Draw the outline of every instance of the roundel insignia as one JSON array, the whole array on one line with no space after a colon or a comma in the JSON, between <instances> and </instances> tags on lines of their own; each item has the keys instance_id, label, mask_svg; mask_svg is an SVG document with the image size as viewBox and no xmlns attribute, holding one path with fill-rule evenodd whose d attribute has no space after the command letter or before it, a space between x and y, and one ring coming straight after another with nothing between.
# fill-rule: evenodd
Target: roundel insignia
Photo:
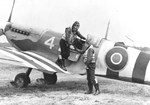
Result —
<instances>
[{"instance_id":1,"label":"roundel insignia","mask_svg":"<svg viewBox=\"0 0 150 105\"><path fill-rule=\"evenodd\" d=\"M123 69L126 65L128 61L128 54L125 48L118 46L115 47L109 50L106 54L105 58L105 62L108 68L113 71L116 72L118 72Z\"/></svg>"}]
</instances>

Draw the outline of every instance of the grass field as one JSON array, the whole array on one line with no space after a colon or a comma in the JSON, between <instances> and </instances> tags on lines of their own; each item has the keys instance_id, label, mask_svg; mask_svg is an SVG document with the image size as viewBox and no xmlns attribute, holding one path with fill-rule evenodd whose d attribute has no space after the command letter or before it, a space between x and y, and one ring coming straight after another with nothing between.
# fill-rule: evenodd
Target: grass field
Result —
<instances>
[{"instance_id":1,"label":"grass field","mask_svg":"<svg viewBox=\"0 0 150 105\"><path fill-rule=\"evenodd\" d=\"M149 85L145 85L139 84L120 81L102 78L103 77L98 77L98 79L100 86L101 94L96 96L92 95L94 94L88 95L84 94L84 93L87 89L87 85L86 76L75 75L71 75L63 74L59 73L57 74L58 78L56 85L52 85L40 84L36 82L36 79L39 78L43 77L42 73L38 71L34 70L32 72L30 76L31 80L31 84L26 88L22 89L15 88L11 86L9 82L13 80L18 73L22 72L26 72L26 68L18 68L14 66L2 65L0 65L0 105L150 105L150 87Z\"/></svg>"}]
</instances>

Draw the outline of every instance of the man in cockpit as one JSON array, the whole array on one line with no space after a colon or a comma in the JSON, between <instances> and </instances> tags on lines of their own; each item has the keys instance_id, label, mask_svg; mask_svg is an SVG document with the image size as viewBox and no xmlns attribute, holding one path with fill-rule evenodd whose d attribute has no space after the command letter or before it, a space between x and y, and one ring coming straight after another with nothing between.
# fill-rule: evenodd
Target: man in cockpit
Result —
<instances>
[{"instance_id":1,"label":"man in cockpit","mask_svg":"<svg viewBox=\"0 0 150 105\"><path fill-rule=\"evenodd\" d=\"M79 22L77 21L75 21L72 26L73 27L67 27L65 30L65 35L64 33L60 41L60 47L61 51L60 55L59 55L57 60L56 62L60 67L66 71L65 64L65 60L69 58L68 57L70 56L70 48L75 50L77 49L81 49L82 47L82 42L80 42L80 41L77 37L81 38L82 39L86 40L86 38L82 36L78 30L80 26Z\"/></svg>"},{"instance_id":2,"label":"man in cockpit","mask_svg":"<svg viewBox=\"0 0 150 105\"><path fill-rule=\"evenodd\" d=\"M80 23L77 21L76 20L72 26L73 39L72 43L75 48L78 49L82 49L82 43L80 39L86 40L86 39L83 35L82 36L78 30L80 26ZM81 39L76 38L78 37Z\"/></svg>"}]
</instances>

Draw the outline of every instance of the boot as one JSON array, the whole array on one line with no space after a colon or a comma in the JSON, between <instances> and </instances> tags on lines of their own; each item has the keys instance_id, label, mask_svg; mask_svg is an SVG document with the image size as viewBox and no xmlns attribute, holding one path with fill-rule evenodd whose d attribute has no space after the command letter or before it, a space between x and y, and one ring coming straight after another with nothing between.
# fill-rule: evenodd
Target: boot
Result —
<instances>
[{"instance_id":1,"label":"boot","mask_svg":"<svg viewBox=\"0 0 150 105\"><path fill-rule=\"evenodd\" d=\"M65 66L65 59L61 59L61 68L66 71L67 71L66 67Z\"/></svg>"},{"instance_id":2,"label":"boot","mask_svg":"<svg viewBox=\"0 0 150 105\"><path fill-rule=\"evenodd\" d=\"M89 83L88 84L89 90L84 93L87 94L92 94L93 92L93 84Z\"/></svg>"},{"instance_id":3,"label":"boot","mask_svg":"<svg viewBox=\"0 0 150 105\"><path fill-rule=\"evenodd\" d=\"M94 92L91 90L89 90L84 93L86 94L92 94Z\"/></svg>"},{"instance_id":4,"label":"boot","mask_svg":"<svg viewBox=\"0 0 150 105\"><path fill-rule=\"evenodd\" d=\"M63 59L59 59L59 57L55 63L61 68L66 71L67 71L67 70L64 65L64 60Z\"/></svg>"},{"instance_id":5,"label":"boot","mask_svg":"<svg viewBox=\"0 0 150 105\"><path fill-rule=\"evenodd\" d=\"M96 95L100 94L99 84L98 83L94 85L95 89L94 95Z\"/></svg>"},{"instance_id":6,"label":"boot","mask_svg":"<svg viewBox=\"0 0 150 105\"><path fill-rule=\"evenodd\" d=\"M59 58L58 58L55 63L59 66L61 66L61 63Z\"/></svg>"}]
</instances>

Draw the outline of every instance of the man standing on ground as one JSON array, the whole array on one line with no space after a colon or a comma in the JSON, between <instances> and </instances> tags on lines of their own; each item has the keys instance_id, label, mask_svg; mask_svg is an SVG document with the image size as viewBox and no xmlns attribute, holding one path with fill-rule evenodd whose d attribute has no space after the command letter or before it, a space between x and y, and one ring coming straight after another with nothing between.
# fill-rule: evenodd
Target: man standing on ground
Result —
<instances>
[{"instance_id":1,"label":"man standing on ground","mask_svg":"<svg viewBox=\"0 0 150 105\"><path fill-rule=\"evenodd\" d=\"M87 94L92 94L93 92L93 84L95 88L94 96L95 95L96 95L100 94L99 85L97 79L95 77L95 73L96 63L95 54L92 44L87 51L85 53L84 58L84 62L86 66L87 78L88 82L88 86L89 90L84 93Z\"/></svg>"}]
</instances>

